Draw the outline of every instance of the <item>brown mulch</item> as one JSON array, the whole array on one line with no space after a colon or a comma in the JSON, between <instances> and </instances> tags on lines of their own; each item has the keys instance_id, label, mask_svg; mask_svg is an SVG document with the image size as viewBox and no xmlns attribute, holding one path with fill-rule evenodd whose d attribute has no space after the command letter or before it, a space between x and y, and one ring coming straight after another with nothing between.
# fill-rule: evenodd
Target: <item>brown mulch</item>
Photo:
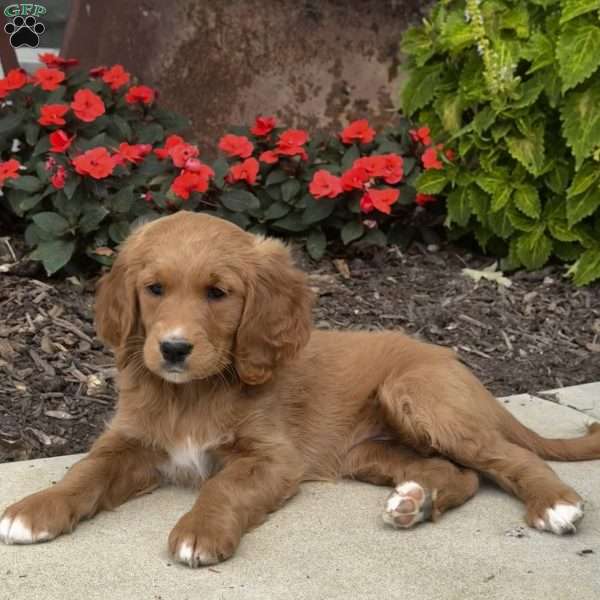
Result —
<instances>
[{"instance_id":1,"label":"brown mulch","mask_svg":"<svg viewBox=\"0 0 600 600\"><path fill-rule=\"evenodd\" d=\"M505 288L487 280L477 283L462 273L464 267L478 269L493 262L450 247L433 253L418 245L405 254L394 248L332 260L326 259L316 266L302 253L298 260L310 274L310 281L319 298L314 319L318 328L363 329L401 328L428 341L452 347L496 395L530 392L600 380L600 285L577 290L563 277L564 269L553 266L536 273L518 273L510 276L513 285ZM56 455L85 451L110 417L116 395L114 385L115 371L111 355L95 337L92 320L93 281L67 280L44 280L27 276L2 273L2 264L14 259L0 248L0 462Z\"/></svg>"}]
</instances>

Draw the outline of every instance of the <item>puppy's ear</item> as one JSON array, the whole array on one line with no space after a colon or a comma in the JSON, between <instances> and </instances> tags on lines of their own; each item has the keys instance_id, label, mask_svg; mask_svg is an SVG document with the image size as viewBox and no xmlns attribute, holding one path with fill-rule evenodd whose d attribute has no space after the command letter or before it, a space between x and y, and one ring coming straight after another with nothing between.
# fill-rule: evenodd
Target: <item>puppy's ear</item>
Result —
<instances>
[{"instance_id":1,"label":"puppy's ear","mask_svg":"<svg viewBox=\"0 0 600 600\"><path fill-rule=\"evenodd\" d=\"M235 367L242 381L252 385L260 384L267 381L278 364L293 357L308 341L312 327L311 313L313 297L303 272L294 267L288 249L280 242L274 239L257 237L256 246L257 259L255 272L248 283L246 297L241 322L237 332L235 348Z\"/></svg>"},{"instance_id":2,"label":"puppy's ear","mask_svg":"<svg viewBox=\"0 0 600 600\"><path fill-rule=\"evenodd\" d=\"M98 336L103 341L114 349L121 348L138 327L138 312L134 276L128 266L128 252L125 248L119 254L110 271L99 280L96 291L95 310L95 324Z\"/></svg>"}]
</instances>

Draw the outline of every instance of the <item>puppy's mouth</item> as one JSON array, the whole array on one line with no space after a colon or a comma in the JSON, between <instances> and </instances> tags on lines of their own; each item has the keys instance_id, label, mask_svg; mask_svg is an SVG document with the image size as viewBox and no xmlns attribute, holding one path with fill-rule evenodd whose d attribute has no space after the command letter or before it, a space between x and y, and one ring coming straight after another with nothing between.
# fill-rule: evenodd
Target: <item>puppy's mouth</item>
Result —
<instances>
[{"instance_id":1,"label":"puppy's mouth","mask_svg":"<svg viewBox=\"0 0 600 600\"><path fill-rule=\"evenodd\" d=\"M176 365L162 364L160 371L160 376L167 381L174 383L186 383L192 379L188 370L184 366L180 365Z\"/></svg>"}]
</instances>

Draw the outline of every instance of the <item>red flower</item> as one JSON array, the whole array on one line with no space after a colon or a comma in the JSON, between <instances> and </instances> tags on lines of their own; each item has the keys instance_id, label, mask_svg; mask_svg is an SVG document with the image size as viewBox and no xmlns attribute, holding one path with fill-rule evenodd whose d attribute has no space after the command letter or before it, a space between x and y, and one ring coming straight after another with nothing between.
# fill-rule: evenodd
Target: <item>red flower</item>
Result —
<instances>
[{"instance_id":1,"label":"red flower","mask_svg":"<svg viewBox=\"0 0 600 600\"><path fill-rule=\"evenodd\" d=\"M70 105L76 115L81 121L88 122L92 122L97 118L105 113L105 106L101 98L89 89L81 89L76 92L74 96L74 100Z\"/></svg>"},{"instance_id":2,"label":"red flower","mask_svg":"<svg viewBox=\"0 0 600 600\"><path fill-rule=\"evenodd\" d=\"M63 189L65 185L66 181L66 170L63 166L59 166L57 170L54 174L50 179L52 186L56 189Z\"/></svg>"},{"instance_id":3,"label":"red flower","mask_svg":"<svg viewBox=\"0 0 600 600\"><path fill-rule=\"evenodd\" d=\"M46 91L52 91L58 88L61 82L65 80L65 73L57 69L53 69L39 68L34 74L35 85L39 86Z\"/></svg>"},{"instance_id":4,"label":"red flower","mask_svg":"<svg viewBox=\"0 0 600 600\"><path fill-rule=\"evenodd\" d=\"M4 162L0 162L0 188L6 180L11 179L17 179L20 175L18 171L21 166L19 162L15 159L11 159Z\"/></svg>"},{"instance_id":5,"label":"red flower","mask_svg":"<svg viewBox=\"0 0 600 600\"><path fill-rule=\"evenodd\" d=\"M309 192L316 198L335 198L343 192L342 182L340 178L333 175L328 171L321 169L315 173L309 187Z\"/></svg>"},{"instance_id":6,"label":"red flower","mask_svg":"<svg viewBox=\"0 0 600 600\"><path fill-rule=\"evenodd\" d=\"M445 155L448 160L451 161L456 157L456 154L453 149L449 148L444 151L444 153Z\"/></svg>"},{"instance_id":7,"label":"red flower","mask_svg":"<svg viewBox=\"0 0 600 600\"><path fill-rule=\"evenodd\" d=\"M132 86L128 91L125 97L126 102L130 104L140 103L148 105L152 104L155 100L156 94L155 90L147 86L143 85L137 86Z\"/></svg>"},{"instance_id":8,"label":"red flower","mask_svg":"<svg viewBox=\"0 0 600 600\"><path fill-rule=\"evenodd\" d=\"M253 156L240 163L231 166L227 178L230 183L233 183L239 181L245 181L250 185L255 185L259 169L259 163Z\"/></svg>"},{"instance_id":9,"label":"red flower","mask_svg":"<svg viewBox=\"0 0 600 600\"><path fill-rule=\"evenodd\" d=\"M183 170L174 180L170 189L176 195L185 200L189 199L190 193L193 192L204 192L208 189L209 181L209 177L204 174L196 173Z\"/></svg>"},{"instance_id":10,"label":"red flower","mask_svg":"<svg viewBox=\"0 0 600 600\"><path fill-rule=\"evenodd\" d=\"M99 66L89 70L89 72L90 76L95 77L102 77L106 72L109 68L106 66Z\"/></svg>"},{"instance_id":11,"label":"red flower","mask_svg":"<svg viewBox=\"0 0 600 600\"><path fill-rule=\"evenodd\" d=\"M343 190L348 191L355 189L364 189L366 183L369 181L370 177L366 170L362 167L358 166L354 166L342 174L341 181Z\"/></svg>"},{"instance_id":12,"label":"red flower","mask_svg":"<svg viewBox=\"0 0 600 600\"><path fill-rule=\"evenodd\" d=\"M361 120L358 120L351 123L342 131L341 136L342 142L345 144L351 144L356 141L360 143L368 143L372 142L375 136L375 130L370 127L368 122L365 118Z\"/></svg>"},{"instance_id":13,"label":"red flower","mask_svg":"<svg viewBox=\"0 0 600 600\"><path fill-rule=\"evenodd\" d=\"M75 65L79 64L79 60L73 58L67 59L63 58L52 53L42 53L38 55L39 60L43 63L49 68L55 68L75 66Z\"/></svg>"},{"instance_id":14,"label":"red flower","mask_svg":"<svg viewBox=\"0 0 600 600\"><path fill-rule=\"evenodd\" d=\"M227 134L221 138L218 145L219 149L229 156L234 157L248 158L252 153L254 149L253 145L246 136L239 136L231 134Z\"/></svg>"},{"instance_id":15,"label":"red flower","mask_svg":"<svg viewBox=\"0 0 600 600\"><path fill-rule=\"evenodd\" d=\"M267 151L262 152L259 157L259 160L267 164L273 164L277 162L279 158L277 152L271 150L267 150Z\"/></svg>"},{"instance_id":16,"label":"red flower","mask_svg":"<svg viewBox=\"0 0 600 600\"><path fill-rule=\"evenodd\" d=\"M308 141L309 137L307 132L302 130L288 129L280 134L277 144L277 154L291 156L300 155L304 161L308 158L307 154L303 146Z\"/></svg>"},{"instance_id":17,"label":"red flower","mask_svg":"<svg viewBox=\"0 0 600 600\"><path fill-rule=\"evenodd\" d=\"M102 79L114 92L129 82L130 78L130 74L126 71L122 65L116 64L109 69L103 72L101 76Z\"/></svg>"},{"instance_id":18,"label":"red flower","mask_svg":"<svg viewBox=\"0 0 600 600\"><path fill-rule=\"evenodd\" d=\"M120 165L124 162L129 162L134 164L138 164L142 162L145 156L149 154L152 150L152 146L149 144L137 144L133 145L126 143L121 143L119 146L118 152L115 156Z\"/></svg>"},{"instance_id":19,"label":"red flower","mask_svg":"<svg viewBox=\"0 0 600 600\"><path fill-rule=\"evenodd\" d=\"M380 155L384 160L382 172L382 176L387 184L394 184L399 183L402 179L404 174L403 171L403 161L402 157L396 154Z\"/></svg>"},{"instance_id":20,"label":"red flower","mask_svg":"<svg viewBox=\"0 0 600 600\"><path fill-rule=\"evenodd\" d=\"M49 137L50 143L51 143L50 152L63 153L70 147L74 136L69 137L67 133L61 129L59 129L51 133Z\"/></svg>"},{"instance_id":21,"label":"red flower","mask_svg":"<svg viewBox=\"0 0 600 600\"><path fill-rule=\"evenodd\" d=\"M115 160L104 147L98 147L87 151L73 159L72 162L77 173L81 175L88 175L95 179L102 179L107 177L112 174L116 163Z\"/></svg>"},{"instance_id":22,"label":"red flower","mask_svg":"<svg viewBox=\"0 0 600 600\"><path fill-rule=\"evenodd\" d=\"M386 170L386 158L382 155L373 155L356 159L353 164L353 168L361 168L368 174L370 178L383 177Z\"/></svg>"},{"instance_id":23,"label":"red flower","mask_svg":"<svg viewBox=\"0 0 600 600\"><path fill-rule=\"evenodd\" d=\"M215 174L213 169L196 158L192 158L187 160L184 167L185 171L186 171L198 174L207 179L213 178Z\"/></svg>"},{"instance_id":24,"label":"red flower","mask_svg":"<svg viewBox=\"0 0 600 600\"><path fill-rule=\"evenodd\" d=\"M51 171L57 163L57 162L51 155L46 161L44 165L46 171Z\"/></svg>"},{"instance_id":25,"label":"red flower","mask_svg":"<svg viewBox=\"0 0 600 600\"><path fill-rule=\"evenodd\" d=\"M172 160L174 165L181 168L184 167L186 162L191 158L195 158L199 155L199 151L196 146L183 142L173 146L169 149L168 153Z\"/></svg>"},{"instance_id":26,"label":"red flower","mask_svg":"<svg viewBox=\"0 0 600 600\"><path fill-rule=\"evenodd\" d=\"M415 203L420 206L424 206L428 203L434 202L436 201L436 197L434 196L420 193L416 193Z\"/></svg>"},{"instance_id":27,"label":"red flower","mask_svg":"<svg viewBox=\"0 0 600 600\"><path fill-rule=\"evenodd\" d=\"M361 210L366 213L370 212L374 209L376 209L380 212L387 214L391 214L391 207L398 199L400 193L398 189L387 188L385 189L371 189L366 192L361 199L360 206Z\"/></svg>"},{"instance_id":28,"label":"red flower","mask_svg":"<svg viewBox=\"0 0 600 600\"><path fill-rule=\"evenodd\" d=\"M69 106L64 104L49 104L41 106L40 111L40 118L38 119L38 123L44 126L55 125L64 125L66 122L63 117L69 110Z\"/></svg>"},{"instance_id":29,"label":"red flower","mask_svg":"<svg viewBox=\"0 0 600 600\"><path fill-rule=\"evenodd\" d=\"M21 69L13 69L9 71L4 79L0 79L0 99L5 97L10 92L19 89L28 83L28 75Z\"/></svg>"},{"instance_id":30,"label":"red flower","mask_svg":"<svg viewBox=\"0 0 600 600\"><path fill-rule=\"evenodd\" d=\"M432 141L430 135L430 127L424 126L409 131L410 136L413 141L419 143L419 142L427 146L431 145Z\"/></svg>"},{"instance_id":31,"label":"red flower","mask_svg":"<svg viewBox=\"0 0 600 600\"><path fill-rule=\"evenodd\" d=\"M154 154L161 160L166 158L170 155L170 151L176 146L180 144L184 144L185 142L183 138L174 134L167 137L163 148L158 148L154 149Z\"/></svg>"},{"instance_id":32,"label":"red flower","mask_svg":"<svg viewBox=\"0 0 600 600\"><path fill-rule=\"evenodd\" d=\"M434 169L439 170L443 169L443 164L438 158L438 150L432 146L426 149L421 158L423 166L425 170Z\"/></svg>"},{"instance_id":33,"label":"red flower","mask_svg":"<svg viewBox=\"0 0 600 600\"><path fill-rule=\"evenodd\" d=\"M257 117L253 126L250 131L254 135L258 137L263 137L267 135L275 128L276 122L275 117L271 116L260 116Z\"/></svg>"}]
</instances>

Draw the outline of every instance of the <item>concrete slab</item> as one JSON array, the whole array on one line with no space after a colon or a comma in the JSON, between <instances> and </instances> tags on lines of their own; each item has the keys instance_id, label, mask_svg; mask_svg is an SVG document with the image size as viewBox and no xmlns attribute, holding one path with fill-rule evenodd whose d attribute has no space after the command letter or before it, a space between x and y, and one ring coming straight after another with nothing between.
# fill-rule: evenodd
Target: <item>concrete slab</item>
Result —
<instances>
[{"instance_id":1,"label":"concrete slab","mask_svg":"<svg viewBox=\"0 0 600 600\"><path fill-rule=\"evenodd\" d=\"M427 599L596 600L600 597L600 462L553 464L558 473L578 490L587 501L587 514L576 536L561 537L529 530L519 537L523 508L519 502L490 485L485 487L470 503L444 516L438 524L425 524L407 532L385 528L377 517L389 490L355 482L306 484L299 495L261 527L245 537L234 559L211 568L194 570L172 563L166 552L166 540L171 527L193 502L194 492L167 487L80 525L75 533L38 546L0 546L0 600L105 600L109 599L144 600L226 599L361 600ZM55 481L78 457L60 458L0 465L0 508ZM524 422L544 434L569 436L579 434L587 418L573 409L525 395L500 400Z\"/></svg>"},{"instance_id":2,"label":"concrete slab","mask_svg":"<svg viewBox=\"0 0 600 600\"><path fill-rule=\"evenodd\" d=\"M600 419L600 382L586 384L542 392L540 396L544 398L549 398L561 404L575 409L597 419Z\"/></svg>"}]
</instances>

